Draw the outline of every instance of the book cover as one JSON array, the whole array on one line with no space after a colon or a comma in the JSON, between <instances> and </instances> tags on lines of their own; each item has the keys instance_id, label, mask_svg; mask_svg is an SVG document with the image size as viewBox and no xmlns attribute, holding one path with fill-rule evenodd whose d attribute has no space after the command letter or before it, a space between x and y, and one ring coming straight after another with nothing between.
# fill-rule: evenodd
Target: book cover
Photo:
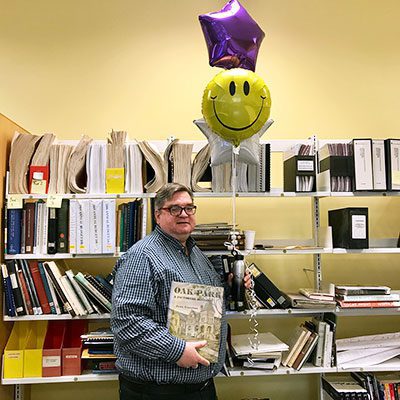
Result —
<instances>
[{"instance_id":1,"label":"book cover","mask_svg":"<svg viewBox=\"0 0 400 400\"><path fill-rule=\"evenodd\" d=\"M199 350L200 355L213 363L218 361L220 338L221 323L223 310L224 290L222 287L215 287L206 285L178 282L172 282L169 304L168 319L168 327L171 334L186 341L194 341L207 340L207 345Z\"/></svg>"}]
</instances>

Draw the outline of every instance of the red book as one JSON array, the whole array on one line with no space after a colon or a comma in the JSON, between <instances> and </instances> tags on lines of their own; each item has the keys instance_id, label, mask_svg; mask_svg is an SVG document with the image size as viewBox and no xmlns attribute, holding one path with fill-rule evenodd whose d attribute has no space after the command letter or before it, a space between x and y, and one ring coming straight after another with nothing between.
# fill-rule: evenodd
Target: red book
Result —
<instances>
[{"instance_id":1,"label":"red book","mask_svg":"<svg viewBox=\"0 0 400 400\"><path fill-rule=\"evenodd\" d=\"M33 254L34 239L35 227L35 211L36 203L24 203L24 211L25 209L24 218L23 222L25 227L25 253L29 254Z\"/></svg>"},{"instance_id":2,"label":"red book","mask_svg":"<svg viewBox=\"0 0 400 400\"><path fill-rule=\"evenodd\" d=\"M38 262L35 260L31 260L27 263L29 263L29 267L36 290L41 307L44 314L51 314L51 310L46 294L40 271L38 267Z\"/></svg>"},{"instance_id":3,"label":"red book","mask_svg":"<svg viewBox=\"0 0 400 400\"><path fill-rule=\"evenodd\" d=\"M22 292L23 297L25 301L26 308L27 314L32 315L34 314L31 301L28 290L26 281L21 269L17 269L18 278L18 282Z\"/></svg>"},{"instance_id":4,"label":"red book","mask_svg":"<svg viewBox=\"0 0 400 400\"><path fill-rule=\"evenodd\" d=\"M338 305L342 308L379 308L396 307L400 307L400 301L379 301L359 302L355 302L337 301Z\"/></svg>"},{"instance_id":5,"label":"red book","mask_svg":"<svg viewBox=\"0 0 400 400\"><path fill-rule=\"evenodd\" d=\"M47 165L45 166L30 166L29 171L29 193L41 194L45 194L48 192L49 176L49 166Z\"/></svg>"}]
</instances>

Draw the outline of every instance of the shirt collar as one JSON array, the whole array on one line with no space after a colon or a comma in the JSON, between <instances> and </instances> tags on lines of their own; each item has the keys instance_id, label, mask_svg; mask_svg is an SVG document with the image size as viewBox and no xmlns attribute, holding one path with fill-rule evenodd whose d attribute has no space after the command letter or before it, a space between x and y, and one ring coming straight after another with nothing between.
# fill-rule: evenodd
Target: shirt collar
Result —
<instances>
[{"instance_id":1,"label":"shirt collar","mask_svg":"<svg viewBox=\"0 0 400 400\"><path fill-rule=\"evenodd\" d=\"M154 230L154 231L161 236L167 240L178 249L180 250L185 249L181 242L177 239L170 235L164 231L162 229L157 223ZM195 245L195 241L190 235L189 237L186 241L186 247L189 253L189 255Z\"/></svg>"}]
</instances>

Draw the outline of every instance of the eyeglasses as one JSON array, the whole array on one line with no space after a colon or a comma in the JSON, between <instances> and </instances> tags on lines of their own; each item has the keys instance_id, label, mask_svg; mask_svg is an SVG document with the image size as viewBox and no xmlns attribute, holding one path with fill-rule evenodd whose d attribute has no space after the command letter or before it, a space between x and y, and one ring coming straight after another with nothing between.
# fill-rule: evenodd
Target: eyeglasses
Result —
<instances>
[{"instance_id":1,"label":"eyeglasses","mask_svg":"<svg viewBox=\"0 0 400 400\"><path fill-rule=\"evenodd\" d=\"M171 215L176 217L181 215L184 210L187 215L194 215L196 212L197 206L195 205L188 205L183 207L176 205L175 205L168 207L163 207L159 209L162 210L168 210Z\"/></svg>"}]
</instances>

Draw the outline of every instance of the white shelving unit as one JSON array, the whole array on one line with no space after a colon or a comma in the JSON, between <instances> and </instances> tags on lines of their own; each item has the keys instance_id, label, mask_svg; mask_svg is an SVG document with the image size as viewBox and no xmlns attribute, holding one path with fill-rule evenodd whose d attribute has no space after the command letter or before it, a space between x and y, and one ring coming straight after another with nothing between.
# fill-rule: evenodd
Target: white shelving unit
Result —
<instances>
[{"instance_id":1,"label":"white shelving unit","mask_svg":"<svg viewBox=\"0 0 400 400\"><path fill-rule=\"evenodd\" d=\"M317 247L318 239L318 230L320 222L320 201L325 198L400 197L400 192L357 192L353 193L320 191L305 193L284 192L281 188L276 188L266 193L236 193L237 198L310 198L312 210L313 237L300 243L295 243L289 240L270 240L257 242L276 247L262 250L244 251L246 256L293 255L313 255L314 265L314 284L318 288L322 278L322 269L321 256L328 254L340 255L345 254L400 254L400 248L396 247L397 238L393 238L377 240L370 239L371 249L351 250L332 248L325 248ZM332 309L297 309L275 310L260 309L257 313L257 318L294 317L305 318L311 316L321 315L327 312L335 314L339 317L374 316L399 316L400 308L374 309L341 309L336 307ZM263 377L285 375L321 374L339 372L363 371L364 367L344 370L338 367L322 368L306 364L300 371L283 367L270 371L235 368L230 371L232 377L243 376L259 376ZM118 375L114 374L100 375L85 372L81 375L44 378L1 379L3 385L22 385L52 383L64 383L96 381L114 381L118 379ZM143 198L145 203L142 225L145 233L147 218L148 200L154 197L154 193L131 193L129 194L66 194L61 197L68 199L120 199ZM43 260L56 259L97 258L110 259L119 257L124 253L108 254L95 254L79 255L66 253L53 255L41 254L31 254L5 255L5 259L36 259ZM70 315L49 315L14 317L3 316L3 321L60 320L71 320ZM391 360L376 366L365 368L369 371L400 371L400 360ZM280 140L271 142L271 152L281 152L302 141L298 140ZM194 194L196 198L231 198L233 193L219 193L203 192ZM227 320L242 319L249 319L250 313L246 312L227 312ZM27 194L20 197L24 200L47 199L48 195L35 195ZM106 320L110 318L109 314L80 317L89 320ZM166 141L153 141L155 145L162 151L166 145ZM197 141L194 147L195 152L205 145L207 141ZM221 251L207 251L207 255L221 254ZM316 138L311 138L310 142L317 148ZM222 377L221 373L218 378Z\"/></svg>"}]
</instances>

